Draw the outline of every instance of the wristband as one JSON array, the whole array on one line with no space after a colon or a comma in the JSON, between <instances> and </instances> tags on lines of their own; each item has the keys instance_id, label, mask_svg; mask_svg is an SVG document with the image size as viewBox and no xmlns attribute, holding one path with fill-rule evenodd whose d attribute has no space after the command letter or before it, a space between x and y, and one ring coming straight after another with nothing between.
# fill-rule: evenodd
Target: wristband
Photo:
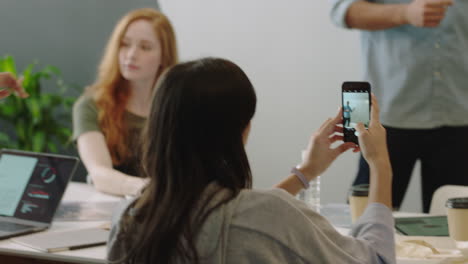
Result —
<instances>
[{"instance_id":1,"label":"wristband","mask_svg":"<svg viewBox=\"0 0 468 264\"><path fill-rule=\"evenodd\" d=\"M297 177L302 183L304 187L304 189L308 189L310 185L309 186L309 182L301 171L300 171L295 167L294 166L291 170L291 174L292 173L297 176Z\"/></svg>"}]
</instances>

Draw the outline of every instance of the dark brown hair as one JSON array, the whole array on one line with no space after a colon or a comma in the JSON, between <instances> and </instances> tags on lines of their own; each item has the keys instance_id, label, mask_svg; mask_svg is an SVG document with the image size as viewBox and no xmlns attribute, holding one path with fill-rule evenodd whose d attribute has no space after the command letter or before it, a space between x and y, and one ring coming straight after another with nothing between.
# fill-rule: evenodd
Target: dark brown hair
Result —
<instances>
[{"instance_id":1,"label":"dark brown hair","mask_svg":"<svg viewBox=\"0 0 468 264\"><path fill-rule=\"evenodd\" d=\"M143 164L144 174L152 180L135 205L137 213L133 216L128 216L122 222L123 238L126 245L130 245L124 263L199 263L199 257L195 245L197 233L208 215L219 206L235 197L244 188L251 188L252 182L250 167L244 147L243 134L255 112L256 98L254 89L246 74L235 64L224 59L208 58L176 65L163 75L157 87L144 137ZM201 200L202 194L208 185L214 183L229 191L229 196L212 208L206 208L209 199Z\"/></svg>"}]
</instances>

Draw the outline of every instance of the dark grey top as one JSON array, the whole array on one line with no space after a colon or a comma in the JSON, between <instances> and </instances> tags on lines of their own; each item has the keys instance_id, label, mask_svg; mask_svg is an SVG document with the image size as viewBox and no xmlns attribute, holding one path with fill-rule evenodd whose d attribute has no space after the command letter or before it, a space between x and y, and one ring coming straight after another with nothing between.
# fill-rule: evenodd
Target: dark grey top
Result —
<instances>
[{"instance_id":1,"label":"dark grey top","mask_svg":"<svg viewBox=\"0 0 468 264\"><path fill-rule=\"evenodd\" d=\"M353 227L349 236L343 236L322 216L309 208L306 204L280 189L264 190L244 190L234 199L215 210L206 220L196 241L197 248L203 263L253 263L257 264L268 263L351 263L359 264L376 263L396 263L393 226L394 222L391 210L384 205L376 203L370 204L360 219ZM108 243L108 260L120 259L126 252L126 242L118 238L120 233L119 224L120 217L128 205L127 204L116 214ZM219 194L213 199L213 203L220 200L223 196Z\"/></svg>"},{"instance_id":2,"label":"dark grey top","mask_svg":"<svg viewBox=\"0 0 468 264\"><path fill-rule=\"evenodd\" d=\"M82 95L75 103L73 107L73 140L76 141L81 134L92 131L102 132L98 119L98 109L94 100L90 96ZM147 119L142 117L127 111L124 114L124 120L128 135L125 141L121 142L121 144L125 144L129 150L137 149L140 144L141 133ZM140 159L136 153L132 153L131 157L120 164L113 164L113 167L117 170L128 175L135 176L140 176L139 170L140 164Z\"/></svg>"}]
</instances>

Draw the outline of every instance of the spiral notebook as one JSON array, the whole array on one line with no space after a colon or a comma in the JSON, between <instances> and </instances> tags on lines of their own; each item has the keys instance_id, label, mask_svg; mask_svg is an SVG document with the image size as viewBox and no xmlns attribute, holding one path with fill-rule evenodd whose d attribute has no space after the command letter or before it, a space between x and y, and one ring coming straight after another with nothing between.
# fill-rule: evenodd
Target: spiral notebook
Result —
<instances>
[{"instance_id":1,"label":"spiral notebook","mask_svg":"<svg viewBox=\"0 0 468 264\"><path fill-rule=\"evenodd\" d=\"M121 202L121 201L84 202L70 201L63 201L60 205L54 217L54 221L110 221L112 217L114 211Z\"/></svg>"}]
</instances>

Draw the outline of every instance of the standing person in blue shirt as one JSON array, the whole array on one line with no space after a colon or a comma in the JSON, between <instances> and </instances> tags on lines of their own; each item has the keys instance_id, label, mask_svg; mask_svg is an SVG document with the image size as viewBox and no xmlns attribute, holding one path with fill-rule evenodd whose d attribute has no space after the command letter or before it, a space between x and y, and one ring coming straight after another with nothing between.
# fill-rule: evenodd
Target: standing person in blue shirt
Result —
<instances>
[{"instance_id":1,"label":"standing person in blue shirt","mask_svg":"<svg viewBox=\"0 0 468 264\"><path fill-rule=\"evenodd\" d=\"M423 211L428 212L433 192L439 187L446 184L468 185L468 77L468 1L436 0L332 0L331 16L334 23L343 28L360 29L361 39L362 64L364 71L364 79L371 82L375 94L381 105L381 121L387 129L387 139L394 176L393 191L393 205L397 210L402 202L416 161L421 160L422 191ZM354 184L367 183L369 174L367 163L361 158L359 171Z\"/></svg>"},{"instance_id":2,"label":"standing person in blue shirt","mask_svg":"<svg viewBox=\"0 0 468 264\"><path fill-rule=\"evenodd\" d=\"M353 111L353 109L349 106L349 102L348 100L346 106L343 107L343 112L344 126L346 127L350 126L351 118L351 114Z\"/></svg>"}]
</instances>

